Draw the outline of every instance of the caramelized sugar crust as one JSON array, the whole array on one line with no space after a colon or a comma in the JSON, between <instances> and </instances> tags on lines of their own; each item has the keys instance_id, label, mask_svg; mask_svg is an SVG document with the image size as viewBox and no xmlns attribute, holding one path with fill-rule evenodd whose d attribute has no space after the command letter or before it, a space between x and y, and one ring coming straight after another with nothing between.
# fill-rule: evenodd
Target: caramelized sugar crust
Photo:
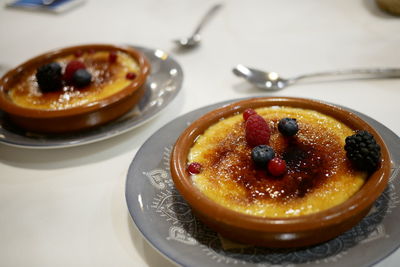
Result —
<instances>
[{"instance_id":1,"label":"caramelized sugar crust","mask_svg":"<svg viewBox=\"0 0 400 267\"><path fill-rule=\"evenodd\" d=\"M345 201L361 187L366 177L365 173L355 171L347 159L343 148L345 137L354 134L352 130L345 125L332 118L314 111L285 107L274 107L255 110L267 120L272 131L269 145L274 148L278 157L285 159L287 166L287 173L281 177L274 177L268 174L265 168L257 168L253 163L251 157L251 148L247 144L244 134L245 124L241 114L223 120L212 126L201 136L197 139L189 154L189 162L198 161L203 167L203 171L199 174L193 176L193 181L202 192L215 201L232 209L249 214L267 217L284 217L308 214L329 208ZM279 120L285 117L296 118L299 126L299 132L293 137L285 137L280 134L277 127Z\"/></svg>"},{"instance_id":2,"label":"caramelized sugar crust","mask_svg":"<svg viewBox=\"0 0 400 267\"><path fill-rule=\"evenodd\" d=\"M90 85L84 88L76 88L71 85L65 84L61 91L41 93L35 78L36 69L29 69L23 72L16 83L8 91L8 95L14 103L20 106L33 109L52 110L59 110L71 108L96 102L109 96L128 86L133 81L126 78L127 72L140 73L140 68L138 62L128 54L121 51L117 51L117 61L112 63L109 60L110 51L94 51L85 53L77 58L73 55L56 58L54 61L59 63L64 71L67 64L73 60L80 60L86 65L86 69L92 74L92 81Z\"/></svg>"}]
</instances>

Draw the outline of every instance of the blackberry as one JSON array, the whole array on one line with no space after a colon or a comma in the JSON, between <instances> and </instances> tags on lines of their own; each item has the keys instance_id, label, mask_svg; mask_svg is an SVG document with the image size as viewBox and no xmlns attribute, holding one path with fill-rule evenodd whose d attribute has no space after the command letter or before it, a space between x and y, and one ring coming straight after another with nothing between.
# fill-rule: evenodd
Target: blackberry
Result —
<instances>
[{"instance_id":1,"label":"blackberry","mask_svg":"<svg viewBox=\"0 0 400 267\"><path fill-rule=\"evenodd\" d=\"M92 77L92 75L85 69L79 69L75 71L72 77L73 84L77 87L84 87L90 84Z\"/></svg>"},{"instance_id":2,"label":"blackberry","mask_svg":"<svg viewBox=\"0 0 400 267\"><path fill-rule=\"evenodd\" d=\"M371 172L377 168L379 164L381 155L380 150L380 146L376 142L372 134L366 131L362 130L351 136L348 136L345 140L345 145L346 155L354 164L357 168L361 170L365 170Z\"/></svg>"},{"instance_id":3,"label":"blackberry","mask_svg":"<svg viewBox=\"0 0 400 267\"><path fill-rule=\"evenodd\" d=\"M278 130L285 136L294 136L298 131L299 130L298 125L296 119L292 118L284 118L280 120L278 124Z\"/></svg>"},{"instance_id":4,"label":"blackberry","mask_svg":"<svg viewBox=\"0 0 400 267\"><path fill-rule=\"evenodd\" d=\"M272 147L265 145L258 145L252 149L251 156L255 164L260 167L265 167L268 162L275 157L275 152Z\"/></svg>"},{"instance_id":5,"label":"blackberry","mask_svg":"<svg viewBox=\"0 0 400 267\"><path fill-rule=\"evenodd\" d=\"M61 71L62 71L60 64L56 63L57 62L53 62L48 64L40 66L37 70L36 74L36 78L40 89L43 92L57 91L58 90L62 87L62 75Z\"/></svg>"}]
</instances>

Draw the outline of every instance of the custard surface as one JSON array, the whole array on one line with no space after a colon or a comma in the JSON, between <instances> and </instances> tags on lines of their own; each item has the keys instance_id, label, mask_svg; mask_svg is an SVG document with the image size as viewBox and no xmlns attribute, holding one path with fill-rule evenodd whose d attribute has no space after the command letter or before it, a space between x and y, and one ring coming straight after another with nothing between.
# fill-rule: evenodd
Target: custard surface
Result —
<instances>
[{"instance_id":1,"label":"custard surface","mask_svg":"<svg viewBox=\"0 0 400 267\"><path fill-rule=\"evenodd\" d=\"M353 169L345 154L344 147L345 138L355 133L349 127L331 117L327 116L315 111L288 107L269 107L256 109L257 113L265 118L272 131L269 145L274 148L277 156L286 160L287 172L283 177L273 177L268 174L265 168L255 168L251 158L251 147L247 145L245 138L245 124L241 113L237 115L221 120L207 129L196 141L188 154L188 162L199 162L203 167L200 174L192 175L192 179L197 188L208 197L221 205L239 212L262 217L286 217L310 214L330 208L345 201L358 191L365 181L367 174ZM279 120L286 117L298 119L299 131L294 137L285 137L278 131L277 126Z\"/></svg>"},{"instance_id":2,"label":"custard surface","mask_svg":"<svg viewBox=\"0 0 400 267\"><path fill-rule=\"evenodd\" d=\"M65 84L61 91L42 93L36 81L36 68L28 69L24 72L15 84L8 91L8 95L15 105L27 108L43 110L62 110L84 105L89 105L114 94L128 85L133 82L125 77L128 72L140 73L140 68L138 63L133 57L126 53L121 51L117 51L117 59L114 63L109 62L109 51L96 51L91 53L87 52L78 57L71 55L60 57L53 60L61 65L63 74L67 63L73 60L80 60L86 65L86 69L92 74L92 81L89 86L82 88L76 88L71 85Z\"/></svg>"}]
</instances>

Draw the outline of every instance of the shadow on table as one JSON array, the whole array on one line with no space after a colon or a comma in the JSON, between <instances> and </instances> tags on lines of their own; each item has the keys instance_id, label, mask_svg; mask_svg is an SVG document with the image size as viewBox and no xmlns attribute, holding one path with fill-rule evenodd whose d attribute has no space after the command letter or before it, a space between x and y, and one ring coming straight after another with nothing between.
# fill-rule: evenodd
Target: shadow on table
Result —
<instances>
[{"instance_id":1,"label":"shadow on table","mask_svg":"<svg viewBox=\"0 0 400 267\"><path fill-rule=\"evenodd\" d=\"M110 139L91 144L76 147L53 149L27 149L0 144L0 149L1 153L0 157L0 161L5 164L23 168L42 169L55 169L88 164L105 160L124 153L128 152L134 148L140 146L140 142L144 142L145 138L143 135L144 129L136 129L135 130Z\"/></svg>"}]
</instances>

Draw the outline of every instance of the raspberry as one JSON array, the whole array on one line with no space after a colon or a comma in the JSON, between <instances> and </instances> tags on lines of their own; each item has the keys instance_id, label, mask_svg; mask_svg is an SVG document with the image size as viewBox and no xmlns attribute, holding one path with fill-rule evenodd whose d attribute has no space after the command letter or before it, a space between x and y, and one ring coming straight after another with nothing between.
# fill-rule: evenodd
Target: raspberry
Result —
<instances>
[{"instance_id":1,"label":"raspberry","mask_svg":"<svg viewBox=\"0 0 400 267\"><path fill-rule=\"evenodd\" d=\"M85 69L86 67L84 63L78 60L73 60L68 63L65 69L64 75L63 79L69 82L71 81L74 74L77 70L81 69Z\"/></svg>"},{"instance_id":2,"label":"raspberry","mask_svg":"<svg viewBox=\"0 0 400 267\"><path fill-rule=\"evenodd\" d=\"M282 159L276 157L274 158L268 162L267 168L269 173L274 176L277 176L275 177L281 176L286 173L286 162Z\"/></svg>"},{"instance_id":3,"label":"raspberry","mask_svg":"<svg viewBox=\"0 0 400 267\"><path fill-rule=\"evenodd\" d=\"M248 118L253 115L257 114L256 111L250 108L246 109L243 113L243 117L246 122Z\"/></svg>"},{"instance_id":4,"label":"raspberry","mask_svg":"<svg viewBox=\"0 0 400 267\"><path fill-rule=\"evenodd\" d=\"M201 171L202 167L200 163L196 162L191 162L193 163L189 164L188 169L189 173L192 174L199 174Z\"/></svg>"},{"instance_id":5,"label":"raspberry","mask_svg":"<svg viewBox=\"0 0 400 267\"><path fill-rule=\"evenodd\" d=\"M83 55L83 51L81 50L77 50L74 54L75 57L81 57Z\"/></svg>"},{"instance_id":6,"label":"raspberry","mask_svg":"<svg viewBox=\"0 0 400 267\"><path fill-rule=\"evenodd\" d=\"M267 123L264 118L257 114L250 116L247 120L245 126L245 134L247 142L250 146L252 146L263 145L268 144L270 138L271 132L269 127Z\"/></svg>"},{"instance_id":7,"label":"raspberry","mask_svg":"<svg viewBox=\"0 0 400 267\"><path fill-rule=\"evenodd\" d=\"M136 74L133 72L129 72L126 74L126 78L132 80L134 80L136 78Z\"/></svg>"},{"instance_id":8,"label":"raspberry","mask_svg":"<svg viewBox=\"0 0 400 267\"><path fill-rule=\"evenodd\" d=\"M111 51L109 54L109 62L114 63L116 62L117 58L117 53L115 51Z\"/></svg>"}]
</instances>

